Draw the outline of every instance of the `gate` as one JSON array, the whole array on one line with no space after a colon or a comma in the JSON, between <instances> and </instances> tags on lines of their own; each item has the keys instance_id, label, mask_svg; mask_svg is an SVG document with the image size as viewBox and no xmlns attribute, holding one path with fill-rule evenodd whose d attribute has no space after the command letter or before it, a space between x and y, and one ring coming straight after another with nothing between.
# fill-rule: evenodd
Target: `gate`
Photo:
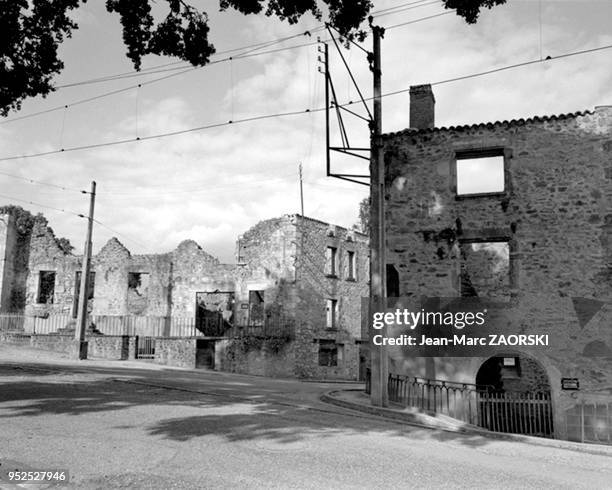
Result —
<instances>
[{"instance_id":1,"label":"gate","mask_svg":"<svg viewBox=\"0 0 612 490\"><path fill-rule=\"evenodd\" d=\"M155 337L145 337L137 336L135 339L135 359L155 359Z\"/></svg>"},{"instance_id":2,"label":"gate","mask_svg":"<svg viewBox=\"0 0 612 490\"><path fill-rule=\"evenodd\" d=\"M478 396L478 425L491 431L529 435L541 437L553 437L553 424L551 396L549 392L531 393L496 392L480 392Z\"/></svg>"}]
</instances>

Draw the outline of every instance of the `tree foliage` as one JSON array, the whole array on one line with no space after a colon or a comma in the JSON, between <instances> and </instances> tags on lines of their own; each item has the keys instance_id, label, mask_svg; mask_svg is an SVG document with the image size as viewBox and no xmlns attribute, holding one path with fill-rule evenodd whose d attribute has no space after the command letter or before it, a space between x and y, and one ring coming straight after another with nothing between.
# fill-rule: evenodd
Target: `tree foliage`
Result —
<instances>
[{"instance_id":1,"label":"tree foliage","mask_svg":"<svg viewBox=\"0 0 612 490\"><path fill-rule=\"evenodd\" d=\"M54 90L53 79L65 66L58 56L58 46L79 27L69 14L88 0L0 0L0 114L6 116L10 110L19 110L24 99L40 95L44 97ZM165 0L166 14L161 20L156 20L152 13L152 6L157 0L106 0L107 12L118 14L123 30L123 39L128 55L136 70L140 69L143 57L149 54L173 56L197 66L206 65L216 50L208 37L209 31L207 14L190 5L187 0ZM360 29L373 6L372 0L219 0L220 10L234 9L244 14L262 14L277 17L292 24L308 13L320 20L324 19L337 29L345 39L364 39L366 32ZM481 8L503 4L507 0L441 0L445 8L453 9L469 23L476 22Z\"/></svg>"},{"instance_id":2,"label":"tree foliage","mask_svg":"<svg viewBox=\"0 0 612 490\"><path fill-rule=\"evenodd\" d=\"M359 204L358 222L353 225L353 228L363 233L368 234L370 233L369 226L370 228L370 198L366 196Z\"/></svg>"}]
</instances>

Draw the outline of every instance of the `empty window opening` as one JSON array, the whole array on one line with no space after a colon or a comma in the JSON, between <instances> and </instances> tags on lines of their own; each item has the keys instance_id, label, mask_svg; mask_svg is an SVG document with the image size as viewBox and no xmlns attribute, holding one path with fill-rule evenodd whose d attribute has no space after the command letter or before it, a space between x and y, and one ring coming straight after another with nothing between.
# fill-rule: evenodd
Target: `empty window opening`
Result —
<instances>
[{"instance_id":1,"label":"empty window opening","mask_svg":"<svg viewBox=\"0 0 612 490\"><path fill-rule=\"evenodd\" d=\"M149 273L139 272L128 272L128 295L127 299L128 313L138 315L142 314L146 311L148 304L149 280Z\"/></svg>"},{"instance_id":2,"label":"empty window opening","mask_svg":"<svg viewBox=\"0 0 612 490\"><path fill-rule=\"evenodd\" d=\"M337 343L333 340L319 340L319 366L333 367L338 366L338 362L342 361L343 355L343 345Z\"/></svg>"},{"instance_id":3,"label":"empty window opening","mask_svg":"<svg viewBox=\"0 0 612 490\"><path fill-rule=\"evenodd\" d=\"M503 155L492 155L485 156L457 156L456 163L457 195L472 195L496 193L501 193L505 191L504 178L504 159Z\"/></svg>"},{"instance_id":4,"label":"empty window opening","mask_svg":"<svg viewBox=\"0 0 612 490\"><path fill-rule=\"evenodd\" d=\"M347 279L351 280L355 280L356 278L356 268L355 252L353 251L347 251Z\"/></svg>"},{"instance_id":5,"label":"empty window opening","mask_svg":"<svg viewBox=\"0 0 612 490\"><path fill-rule=\"evenodd\" d=\"M337 328L337 317L338 301L334 299L328 299L326 305L326 327L331 329L333 328Z\"/></svg>"},{"instance_id":6,"label":"empty window opening","mask_svg":"<svg viewBox=\"0 0 612 490\"><path fill-rule=\"evenodd\" d=\"M326 261L325 274L329 276L337 276L337 248L329 246L326 251Z\"/></svg>"},{"instance_id":7,"label":"empty window opening","mask_svg":"<svg viewBox=\"0 0 612 490\"><path fill-rule=\"evenodd\" d=\"M196 292L196 327L198 331L206 336L222 336L234 323L234 315L235 293L232 291L216 291L212 292Z\"/></svg>"},{"instance_id":8,"label":"empty window opening","mask_svg":"<svg viewBox=\"0 0 612 490\"><path fill-rule=\"evenodd\" d=\"M510 265L509 242L464 242L460 243L461 257L461 296L473 296L501 300L507 300L510 296Z\"/></svg>"},{"instance_id":9,"label":"empty window opening","mask_svg":"<svg viewBox=\"0 0 612 490\"><path fill-rule=\"evenodd\" d=\"M39 271L39 284L37 298L37 303L42 304L52 304L54 300L54 296L55 282L56 272L52 271Z\"/></svg>"},{"instance_id":10,"label":"empty window opening","mask_svg":"<svg viewBox=\"0 0 612 490\"><path fill-rule=\"evenodd\" d=\"M253 290L249 292L249 324L255 326L260 326L264 325L265 317L265 311L264 290Z\"/></svg>"},{"instance_id":11,"label":"empty window opening","mask_svg":"<svg viewBox=\"0 0 612 490\"><path fill-rule=\"evenodd\" d=\"M393 264L386 264L386 281L387 297L399 297L399 274L396 268Z\"/></svg>"}]
</instances>

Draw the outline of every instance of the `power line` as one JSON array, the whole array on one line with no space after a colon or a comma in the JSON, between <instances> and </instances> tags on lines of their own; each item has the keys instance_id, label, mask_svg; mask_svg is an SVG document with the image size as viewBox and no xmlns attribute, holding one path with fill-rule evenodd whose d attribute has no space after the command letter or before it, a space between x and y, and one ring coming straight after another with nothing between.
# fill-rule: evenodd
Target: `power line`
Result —
<instances>
[{"instance_id":1,"label":"power line","mask_svg":"<svg viewBox=\"0 0 612 490\"><path fill-rule=\"evenodd\" d=\"M421 3L418 5L413 4L415 3L404 4L408 6L401 8L401 6L394 7L392 11L386 11L381 13L375 14L377 13L371 14L375 17L380 17L388 15L400 13L406 11L412 10L418 8L435 5L440 5L440 1L436 0L435 1L431 1L427 3L415 2L416 3ZM426 0L421 0L424 1ZM387 9L390 10L392 9Z\"/></svg>"},{"instance_id":2,"label":"power line","mask_svg":"<svg viewBox=\"0 0 612 490\"><path fill-rule=\"evenodd\" d=\"M0 124L5 124L38 116L75 106L80 105L104 98L133 90L145 85L149 85L190 72L232 60L264 55L281 51L286 50L299 48L316 44L315 42L265 51L257 53L252 53L265 47L284 42L290 39L306 35L310 35L310 31L305 31L302 33L282 38L280 38L273 42L261 43L254 48L234 56L212 61L206 65L194 67L179 67L162 71L172 71L179 70L181 71L150 80L141 82L135 85L132 85L93 96L32 113L0 121ZM110 81L105 79L99 81ZM147 76L152 73L146 73Z\"/></svg>"},{"instance_id":3,"label":"power line","mask_svg":"<svg viewBox=\"0 0 612 490\"><path fill-rule=\"evenodd\" d=\"M389 26L384 27L385 30L388 30L403 26L408 25L427 20L435 18L446 15L452 14L455 13L451 11L448 11L444 12L421 18L410 21L404 22L397 24Z\"/></svg>"},{"instance_id":4,"label":"power line","mask_svg":"<svg viewBox=\"0 0 612 490\"><path fill-rule=\"evenodd\" d=\"M0 161L6 161L44 156L60 153L112 146L141 141L156 139L184 134L208 129L212 129L229 125L268 119L279 117L293 116L311 112L319 112L325 110L325 108L318 108L316 109L307 109L303 110L254 116L237 120L221 123L217 123L165 133L134 138L113 141L109 142L71 147L62 149L10 157L0 158Z\"/></svg>"},{"instance_id":5,"label":"power line","mask_svg":"<svg viewBox=\"0 0 612 490\"><path fill-rule=\"evenodd\" d=\"M127 240L132 242L148 250L152 249L148 246L112 228L111 228L98 220L94 218L93 221L95 223Z\"/></svg>"},{"instance_id":6,"label":"power line","mask_svg":"<svg viewBox=\"0 0 612 490\"><path fill-rule=\"evenodd\" d=\"M138 84L107 92L90 97L36 112L0 121L0 125L30 118L90 102L129 91L145 85L150 85L170 78L213 65L238 59L246 58L314 45L316 42L308 43L265 51L253 54L252 52L268 46L306 35L326 28L322 25L295 35L249 46L255 48L235 56L212 61L206 65L195 67L187 67L183 66L144 73L128 73L77 82L57 87L58 88L111 81L170 71L180 71L165 76L142 82ZM401 26L415 23L448 14L453 12L446 12L439 14L421 18L385 28L390 29ZM168 66L182 62L175 62L170 64L159 65L159 67ZM353 42L351 43L367 52L364 48ZM243 48L236 48L225 52L235 51Z\"/></svg>"},{"instance_id":7,"label":"power line","mask_svg":"<svg viewBox=\"0 0 612 490\"><path fill-rule=\"evenodd\" d=\"M60 89L89 84L98 83L148 75L168 71L172 71L190 67L190 63L183 61L174 61L176 62L165 63L156 65L137 71L133 70L74 82L72 82L56 86L55 89ZM312 28L302 33L282 38L278 38L262 42L216 52L215 56L232 53L238 51L242 51L247 49L265 47L298 37L324 29L323 24ZM177 65L183 66L161 70L164 68Z\"/></svg>"},{"instance_id":8,"label":"power line","mask_svg":"<svg viewBox=\"0 0 612 490\"><path fill-rule=\"evenodd\" d=\"M0 158L0 161L8 161L26 158L31 158L45 156L59 153L76 151L118 145L140 141L156 139L184 134L231 125L280 117L284 117L324 111L324 107L310 109L298 110L260 115L222 123L216 123L170 132L136 138L132 138L102 143L78 146L57 150ZM438 85L473 78L528 65L600 51L612 48L612 45L603 46L559 55L555 57L548 57L543 60L534 60L462 76L439 81L431 83L431 85ZM403 93L408 92L409 88L399 90L385 93L380 96L387 97ZM371 100L371 97L364 99ZM342 105L351 105L349 103Z\"/></svg>"},{"instance_id":9,"label":"power line","mask_svg":"<svg viewBox=\"0 0 612 490\"><path fill-rule=\"evenodd\" d=\"M29 204L36 206L53 210L67 214L70 214L81 218L85 218L86 216L72 211L63 209L32 201L22 199L2 194L0 194L0 198L1 197L14 201L21 202Z\"/></svg>"},{"instance_id":10,"label":"power line","mask_svg":"<svg viewBox=\"0 0 612 490\"><path fill-rule=\"evenodd\" d=\"M60 189L66 191L73 191L84 194L88 194L89 192L84 190L47 182L40 181L29 178L16 175L0 171L0 175L3 175L12 178L20 180L33 184L51 187Z\"/></svg>"},{"instance_id":11,"label":"power line","mask_svg":"<svg viewBox=\"0 0 612 490\"><path fill-rule=\"evenodd\" d=\"M468 79L482 76L500 72L520 67L566 58L595 52L605 50L612 48L612 44L603 46L563 54L556 56L549 56L543 59L536 59L528 61L484 71L447 79L433 82L431 84L432 86L444 84ZM408 92L409 88L386 93L382 96L390 96L402 93Z\"/></svg>"},{"instance_id":12,"label":"power line","mask_svg":"<svg viewBox=\"0 0 612 490\"><path fill-rule=\"evenodd\" d=\"M394 10L408 6L414 5L426 2L428 0L415 0L417 1L412 1L410 2L379 10L371 12L371 14L375 17L385 13L386 12Z\"/></svg>"}]
</instances>

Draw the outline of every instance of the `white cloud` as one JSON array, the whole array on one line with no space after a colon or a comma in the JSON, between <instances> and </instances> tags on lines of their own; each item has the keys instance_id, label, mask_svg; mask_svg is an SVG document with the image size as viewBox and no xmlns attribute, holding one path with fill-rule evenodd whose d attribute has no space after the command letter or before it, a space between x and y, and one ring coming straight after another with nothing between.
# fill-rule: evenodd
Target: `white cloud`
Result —
<instances>
[{"instance_id":1,"label":"white cloud","mask_svg":"<svg viewBox=\"0 0 612 490\"><path fill-rule=\"evenodd\" d=\"M119 233L121 241L135 253L171 251L182 239L191 238L224 261L233 261L235 238L260 220L300 210L296 167L303 162L306 215L347 226L357 221L358 203L367 193L366 187L325 177L324 118L321 112L235 124L160 139L2 163L2 171L85 189L91 180L98 181L97 219ZM42 116L0 126L0 157L102 142L141 137L259 115L323 106L323 78L317 71L316 46L233 60L231 67L234 83L231 87L230 63L221 63L134 90ZM540 26L536 7L530 2L512 3L483 13L480 24L468 26L453 14L387 31L383 43L383 92L402 89L417 83L433 82L540 57ZM612 76L604 63L605 51L435 86L438 125L451 125L573 111L612 103ZM553 55L611 43L603 13L579 15L571 2L543 4L542 53ZM265 17L211 13L211 33L219 50L296 34L317 24L310 18L293 27ZM115 42L99 46L95 60L83 59L85 50L68 49L65 56L82 56L67 61L64 79L72 81L125 70L124 47ZM87 196L0 177L4 194L82 213L87 210ZM45 100L28 101L23 113L41 110L136 83L133 79L60 91ZM34 211L44 211L58 235L68 236L79 249L83 241L85 221L69 214L23 204ZM408 127L408 93L383 99L383 122L386 131ZM339 99L358 101L356 93L334 48L330 45L331 69ZM371 95L371 75L363 52L354 48L345 55L366 98ZM345 116L353 145L368 146L368 132L364 121ZM379 18L384 26L443 11L434 6ZM334 157L334 168L358 173L367 172L368 162ZM116 33L116 19L98 20L93 27L84 22L78 40L110 26ZM114 233L98 225L94 232L94 250L98 250ZM312 42L314 38L300 37L273 48ZM338 131L332 116L333 143L338 141ZM394 6L394 2L376 2L378 9Z\"/></svg>"}]
</instances>

